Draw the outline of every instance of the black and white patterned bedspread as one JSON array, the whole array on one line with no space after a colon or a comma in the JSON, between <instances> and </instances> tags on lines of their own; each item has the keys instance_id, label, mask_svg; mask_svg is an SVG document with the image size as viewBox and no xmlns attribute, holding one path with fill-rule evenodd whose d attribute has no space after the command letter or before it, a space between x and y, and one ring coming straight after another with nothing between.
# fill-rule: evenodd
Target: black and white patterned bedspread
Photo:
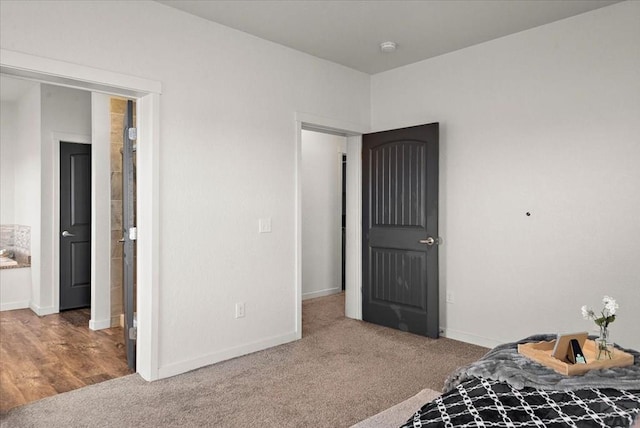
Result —
<instances>
[{"instance_id":1,"label":"black and white patterned bedspread","mask_svg":"<svg viewBox=\"0 0 640 428\"><path fill-rule=\"evenodd\" d=\"M504 382L481 378L471 378L459 384L455 388L422 407L402 428L419 427L603 427L630 427L640 413L640 390L621 390L605 388L593 388L568 391L555 391L528 387L517 389Z\"/></svg>"}]
</instances>

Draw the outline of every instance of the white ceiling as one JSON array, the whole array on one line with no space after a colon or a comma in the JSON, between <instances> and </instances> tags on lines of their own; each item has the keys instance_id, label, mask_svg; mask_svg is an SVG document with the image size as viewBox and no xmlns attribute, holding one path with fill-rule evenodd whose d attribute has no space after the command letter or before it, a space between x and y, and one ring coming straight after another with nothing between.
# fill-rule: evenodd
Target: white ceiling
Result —
<instances>
[{"instance_id":1,"label":"white ceiling","mask_svg":"<svg viewBox=\"0 0 640 428\"><path fill-rule=\"evenodd\" d=\"M376 1L342 0L155 0L166 5L201 17L369 74L374 74L572 16L615 3L620 0L380 0ZM13 102L35 83L2 75L0 82L0 100ZM392 40L399 45L395 53L380 53L379 43Z\"/></svg>"},{"instance_id":2,"label":"white ceiling","mask_svg":"<svg viewBox=\"0 0 640 428\"><path fill-rule=\"evenodd\" d=\"M620 0L381 0L377 1L241 0L155 0L166 5L201 17L369 74L374 74L542 25L615 3ZM383 41L395 41L398 47L394 53L381 53L379 46Z\"/></svg>"}]
</instances>

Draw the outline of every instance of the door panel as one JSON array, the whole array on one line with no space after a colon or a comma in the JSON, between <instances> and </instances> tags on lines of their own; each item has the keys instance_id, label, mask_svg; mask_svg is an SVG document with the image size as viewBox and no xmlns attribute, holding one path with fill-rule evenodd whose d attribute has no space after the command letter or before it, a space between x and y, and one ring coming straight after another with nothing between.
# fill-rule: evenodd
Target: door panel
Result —
<instances>
[{"instance_id":1,"label":"door panel","mask_svg":"<svg viewBox=\"0 0 640 428\"><path fill-rule=\"evenodd\" d=\"M363 135L363 320L432 337L438 337L439 328L437 223L438 181L438 123ZM429 236L437 242L430 246L423 241Z\"/></svg>"},{"instance_id":2,"label":"door panel","mask_svg":"<svg viewBox=\"0 0 640 428\"><path fill-rule=\"evenodd\" d=\"M424 272L426 264L426 258L424 252L376 248L372 248L371 265L371 300L377 303L395 303L409 307L415 307L426 311L424 289L411 284L419 283L424 280Z\"/></svg>"},{"instance_id":3,"label":"door panel","mask_svg":"<svg viewBox=\"0 0 640 428\"><path fill-rule=\"evenodd\" d=\"M371 202L374 213L372 224L378 226L388 225L413 226L424 227L425 223L423 185L425 178L425 164L424 148L422 142L406 141L397 141L371 148L370 153L372 166L375 173L371 198Z\"/></svg>"},{"instance_id":4,"label":"door panel","mask_svg":"<svg viewBox=\"0 0 640 428\"><path fill-rule=\"evenodd\" d=\"M60 149L60 303L60 310L65 310L90 306L91 296L91 145L60 142Z\"/></svg>"},{"instance_id":5,"label":"door panel","mask_svg":"<svg viewBox=\"0 0 640 428\"><path fill-rule=\"evenodd\" d=\"M123 228L124 232L123 241L123 251L124 255L123 272L124 304L125 326L124 330L128 365L130 369L135 370L136 366L136 344L134 315L135 317L135 237L130 233L135 226L135 166L134 159L135 153L133 141L129 137L129 128L135 128L133 117L134 107L132 101L128 99L126 113L124 119L123 153Z\"/></svg>"},{"instance_id":6,"label":"door panel","mask_svg":"<svg viewBox=\"0 0 640 428\"><path fill-rule=\"evenodd\" d=\"M81 287L86 284L90 284L91 276L90 264L91 262L91 243L86 241L84 242L71 242L71 258L74 262L72 263L71 280L70 287Z\"/></svg>"},{"instance_id":7,"label":"door panel","mask_svg":"<svg viewBox=\"0 0 640 428\"><path fill-rule=\"evenodd\" d=\"M90 202L91 198L91 157L90 150L88 154L72 154L70 157L70 187L70 201L71 227L82 226L91 224L91 206Z\"/></svg>"}]
</instances>

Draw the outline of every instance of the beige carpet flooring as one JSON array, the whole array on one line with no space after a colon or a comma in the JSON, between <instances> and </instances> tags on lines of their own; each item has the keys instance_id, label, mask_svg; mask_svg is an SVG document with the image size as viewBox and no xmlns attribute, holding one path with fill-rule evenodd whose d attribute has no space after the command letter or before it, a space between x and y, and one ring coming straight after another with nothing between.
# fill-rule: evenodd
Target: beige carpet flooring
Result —
<instances>
[{"instance_id":1,"label":"beige carpet flooring","mask_svg":"<svg viewBox=\"0 0 640 428\"><path fill-rule=\"evenodd\" d=\"M362 421L352 426L351 428L371 428L394 427L399 427L405 423L410 415L415 413L426 403L430 402L442 394L441 393L430 389L424 389L414 396L381 412Z\"/></svg>"},{"instance_id":2,"label":"beige carpet flooring","mask_svg":"<svg viewBox=\"0 0 640 428\"><path fill-rule=\"evenodd\" d=\"M348 427L399 403L428 388L439 392L447 375L457 367L479 359L488 349L443 338L434 340L350 319L344 318L344 294L339 294L303 302L303 339L295 342L217 364L167 379L149 383L134 374L62 394L14 409L0 417L1 427L184 427L195 426L230 427Z\"/></svg>"}]
</instances>

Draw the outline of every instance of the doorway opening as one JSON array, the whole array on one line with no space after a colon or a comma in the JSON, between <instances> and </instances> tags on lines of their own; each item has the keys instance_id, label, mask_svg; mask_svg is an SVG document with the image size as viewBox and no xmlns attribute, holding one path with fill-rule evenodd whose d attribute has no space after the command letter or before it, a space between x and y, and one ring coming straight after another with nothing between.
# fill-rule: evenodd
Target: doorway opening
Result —
<instances>
[{"instance_id":1,"label":"doorway opening","mask_svg":"<svg viewBox=\"0 0 640 428\"><path fill-rule=\"evenodd\" d=\"M312 131L346 138L346 151L339 153L335 150L338 171L341 170L342 156L346 154L345 225L345 251L344 259L345 265L344 316L355 319L361 319L361 280L362 276L361 265L361 185L362 179L361 175L362 167L361 163L362 135L368 131L367 127L334 119L325 118L303 113L296 113L297 140L296 145L296 246L296 334L297 338L302 338L303 264L303 211L302 206L304 198L303 193L303 180L302 135L303 131ZM341 222L342 208L340 204L336 214L338 223L337 254L341 255ZM337 287L341 292L341 267L339 261ZM342 192L342 188L337 188L336 192L340 200Z\"/></svg>"},{"instance_id":2,"label":"doorway opening","mask_svg":"<svg viewBox=\"0 0 640 428\"><path fill-rule=\"evenodd\" d=\"M92 134L92 93L86 90L34 82L10 100L5 100L5 91L15 82L26 82L22 79L2 75L3 114L10 113L15 120L3 124L3 159L16 167L8 171L15 180L2 180L2 193L10 189L11 198L3 198L3 222L26 224L37 233L30 245L35 250L29 257L34 263L24 268L27 274L5 278L3 271L2 288L26 291L24 303L3 310L0 314L7 338L2 344L4 355L30 355L34 358L52 363L32 369L37 373L37 390L23 374L30 360L14 360L5 367L10 383L2 385L2 411L7 410L7 406L24 404L30 401L131 373L124 352L125 337L122 328L110 329L109 319L100 319L102 312L110 307L108 262L96 248L109 244L108 225L94 219L109 216L109 204L95 204L102 198L108 200L109 175L93 174L109 163L109 147ZM34 205L41 207L44 215L30 216ZM100 267L107 265L107 275L100 274ZM111 118L104 116L102 122L109 124ZM46 259L49 264L48 269L42 269ZM10 144L14 146L10 151L4 149ZM91 368L87 368L86 361L92 361Z\"/></svg>"},{"instance_id":3,"label":"doorway opening","mask_svg":"<svg viewBox=\"0 0 640 428\"><path fill-rule=\"evenodd\" d=\"M48 84L80 89L91 93L92 112L108 114L108 108L103 101L111 95L134 98L138 105L137 194L137 225L141 232L137 241L137 311L136 371L146 380L159 379L159 318L158 314L159 262L159 105L161 86L159 82L137 77L2 49L0 57L0 72L5 75ZM96 301L110 301L110 245L109 206L110 188L108 163L110 152L108 143L99 145L94 142L92 152L94 159L105 159L102 163L92 165L92 175L104 178L92 183L94 196L92 202L92 275L91 318L89 325L93 331L110 326L110 304L100 308ZM37 241L39 257L32 258L32 274L28 305L40 316L58 312L57 268L54 251L39 251L39 248L55 248L59 238L59 228L52 220L53 226L45 225ZM55 206L53 192L43 192L37 196L37 206L50 207ZM92 122L92 135L109 133L108 127ZM42 162L42 170L37 171L38 178L45 173L48 179L53 168L50 163ZM39 228L51 219L43 217L42 223L36 218L33 223ZM36 135L38 147L46 148L45 141Z\"/></svg>"},{"instance_id":4,"label":"doorway opening","mask_svg":"<svg viewBox=\"0 0 640 428\"><path fill-rule=\"evenodd\" d=\"M341 293L343 289L344 267L343 239L344 229L343 221L347 216L342 207L346 197L343 193L343 165L346 166L346 148L347 140L345 136L302 129L301 147L302 205L302 299L304 300Z\"/></svg>"},{"instance_id":5,"label":"doorway opening","mask_svg":"<svg viewBox=\"0 0 640 428\"><path fill-rule=\"evenodd\" d=\"M136 241L137 237L136 220L136 199L137 195L136 166L136 100L120 97L109 97L110 139L111 209L111 282L111 327L119 326L124 329L124 337L127 353L126 359L130 368L135 370L135 332L136 322L135 318L136 296Z\"/></svg>"}]
</instances>

